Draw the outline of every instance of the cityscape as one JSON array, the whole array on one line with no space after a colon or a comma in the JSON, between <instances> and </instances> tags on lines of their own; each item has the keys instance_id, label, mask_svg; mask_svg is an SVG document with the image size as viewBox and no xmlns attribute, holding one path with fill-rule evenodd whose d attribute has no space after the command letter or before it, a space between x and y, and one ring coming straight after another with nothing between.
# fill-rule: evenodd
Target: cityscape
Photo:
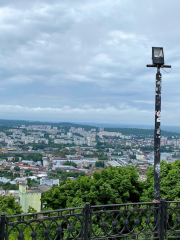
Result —
<instances>
[{"instance_id":1,"label":"cityscape","mask_svg":"<svg viewBox=\"0 0 180 240\"><path fill-rule=\"evenodd\" d=\"M152 129L105 128L85 125L84 126L68 123L34 125L29 122L23 125L17 124L14 120L14 127L12 122L12 126L5 125L1 126L0 139L1 148L0 151L0 175L1 195L13 195L22 208L23 212L28 212L29 205L38 211L42 211L41 194L56 185L59 186L61 182L68 179L75 180L80 176L93 176L93 172L101 172L102 169L106 169L110 167L116 167L114 168L133 166L137 169L140 181L146 181L146 173L150 166L154 165L154 152L153 148L154 144L153 133ZM180 133L164 131L161 138L161 159L171 164L180 157Z\"/></svg>"},{"instance_id":2,"label":"cityscape","mask_svg":"<svg viewBox=\"0 0 180 240\"><path fill-rule=\"evenodd\" d=\"M179 15L180 1L152 0L85 0L33 0L29 1L19 0L0 0L0 175L0 240L117 240L121 239L158 240L180 239L180 100L179 79L180 73Z\"/></svg>"}]
</instances>

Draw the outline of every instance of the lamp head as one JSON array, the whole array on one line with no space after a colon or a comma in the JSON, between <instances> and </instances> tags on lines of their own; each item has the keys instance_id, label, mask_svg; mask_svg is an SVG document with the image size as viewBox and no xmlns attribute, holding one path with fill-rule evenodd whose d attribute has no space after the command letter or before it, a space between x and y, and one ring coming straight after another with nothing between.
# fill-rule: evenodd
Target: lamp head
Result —
<instances>
[{"instance_id":1,"label":"lamp head","mask_svg":"<svg viewBox=\"0 0 180 240\"><path fill-rule=\"evenodd\" d=\"M152 47L152 60L153 64L161 66L162 65L164 65L164 57L163 48L161 47Z\"/></svg>"}]
</instances>

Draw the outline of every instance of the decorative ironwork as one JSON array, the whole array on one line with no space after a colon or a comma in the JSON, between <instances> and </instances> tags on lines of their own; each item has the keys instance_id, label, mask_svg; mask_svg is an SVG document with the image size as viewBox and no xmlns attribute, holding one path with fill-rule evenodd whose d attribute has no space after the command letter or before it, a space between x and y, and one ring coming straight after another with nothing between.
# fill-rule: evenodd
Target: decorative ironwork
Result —
<instances>
[{"instance_id":1,"label":"decorative ironwork","mask_svg":"<svg viewBox=\"0 0 180 240\"><path fill-rule=\"evenodd\" d=\"M14 239L22 240L29 239L37 240L42 239L40 240L46 239L50 240L61 239L82 239L83 229L83 225L85 215L84 212L84 208L75 208L71 209L67 209L37 213L8 216L6 217L4 238L0 238L1 239L6 240L10 239L10 235Z\"/></svg>"},{"instance_id":2,"label":"decorative ironwork","mask_svg":"<svg viewBox=\"0 0 180 240\"><path fill-rule=\"evenodd\" d=\"M91 209L91 216L90 239L98 239L107 238L105 239L114 238L118 239L121 238L130 238L130 239L134 238L138 239L143 238L141 239L148 238L157 238L153 236L159 235L157 228L160 221L160 203L139 203L135 204L120 204L114 205L92 206ZM156 221L154 224L154 215L156 217Z\"/></svg>"},{"instance_id":3,"label":"decorative ironwork","mask_svg":"<svg viewBox=\"0 0 180 240\"><path fill-rule=\"evenodd\" d=\"M168 238L180 238L180 202L166 202L166 210L165 227L165 237Z\"/></svg>"},{"instance_id":4,"label":"decorative ironwork","mask_svg":"<svg viewBox=\"0 0 180 240\"><path fill-rule=\"evenodd\" d=\"M29 239L36 240L83 240L114 239L157 239L161 240L171 238L171 239L180 238L180 202L167 202L164 200L159 201L161 202L119 204L111 205L91 206L87 202L85 207L59 210L35 213L10 216L5 216L4 212L1 215L0 240L16 239L21 240Z\"/></svg>"},{"instance_id":5,"label":"decorative ironwork","mask_svg":"<svg viewBox=\"0 0 180 240\"><path fill-rule=\"evenodd\" d=\"M135 219L134 222L134 224L138 226L140 224L140 220L139 219Z\"/></svg>"}]
</instances>

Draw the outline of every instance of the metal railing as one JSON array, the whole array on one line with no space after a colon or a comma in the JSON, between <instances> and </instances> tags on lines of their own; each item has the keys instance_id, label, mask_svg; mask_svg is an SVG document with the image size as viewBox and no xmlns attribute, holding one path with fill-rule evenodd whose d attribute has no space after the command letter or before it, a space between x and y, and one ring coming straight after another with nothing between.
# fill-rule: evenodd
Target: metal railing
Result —
<instances>
[{"instance_id":1,"label":"metal railing","mask_svg":"<svg viewBox=\"0 0 180 240\"><path fill-rule=\"evenodd\" d=\"M28 240L26 239L41 240L45 239L52 240L71 240L73 239L78 240L83 239L87 240L106 239L180 239L180 202L169 202L162 200L159 202L154 203L154 202L119 204L92 206L88 203L83 207L50 211L36 213L7 216L3 213L1 215L0 240Z\"/></svg>"}]
</instances>

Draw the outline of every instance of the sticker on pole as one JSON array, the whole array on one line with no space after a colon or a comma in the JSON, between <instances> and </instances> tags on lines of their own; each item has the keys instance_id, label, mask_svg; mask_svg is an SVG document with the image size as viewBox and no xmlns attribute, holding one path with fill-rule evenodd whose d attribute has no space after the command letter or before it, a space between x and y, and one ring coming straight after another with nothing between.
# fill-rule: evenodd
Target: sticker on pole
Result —
<instances>
[{"instance_id":1,"label":"sticker on pole","mask_svg":"<svg viewBox=\"0 0 180 240\"><path fill-rule=\"evenodd\" d=\"M157 118L157 122L161 122L161 118L159 118L161 117Z\"/></svg>"},{"instance_id":2,"label":"sticker on pole","mask_svg":"<svg viewBox=\"0 0 180 240\"><path fill-rule=\"evenodd\" d=\"M160 134L160 128L157 129L157 134Z\"/></svg>"},{"instance_id":3,"label":"sticker on pole","mask_svg":"<svg viewBox=\"0 0 180 240\"><path fill-rule=\"evenodd\" d=\"M161 85L161 81L157 81L157 85Z\"/></svg>"},{"instance_id":4,"label":"sticker on pole","mask_svg":"<svg viewBox=\"0 0 180 240\"><path fill-rule=\"evenodd\" d=\"M156 164L155 169L156 173L159 174L160 174L160 164Z\"/></svg>"},{"instance_id":5,"label":"sticker on pole","mask_svg":"<svg viewBox=\"0 0 180 240\"><path fill-rule=\"evenodd\" d=\"M157 117L160 118L161 116L161 112L159 110L157 113Z\"/></svg>"}]
</instances>

